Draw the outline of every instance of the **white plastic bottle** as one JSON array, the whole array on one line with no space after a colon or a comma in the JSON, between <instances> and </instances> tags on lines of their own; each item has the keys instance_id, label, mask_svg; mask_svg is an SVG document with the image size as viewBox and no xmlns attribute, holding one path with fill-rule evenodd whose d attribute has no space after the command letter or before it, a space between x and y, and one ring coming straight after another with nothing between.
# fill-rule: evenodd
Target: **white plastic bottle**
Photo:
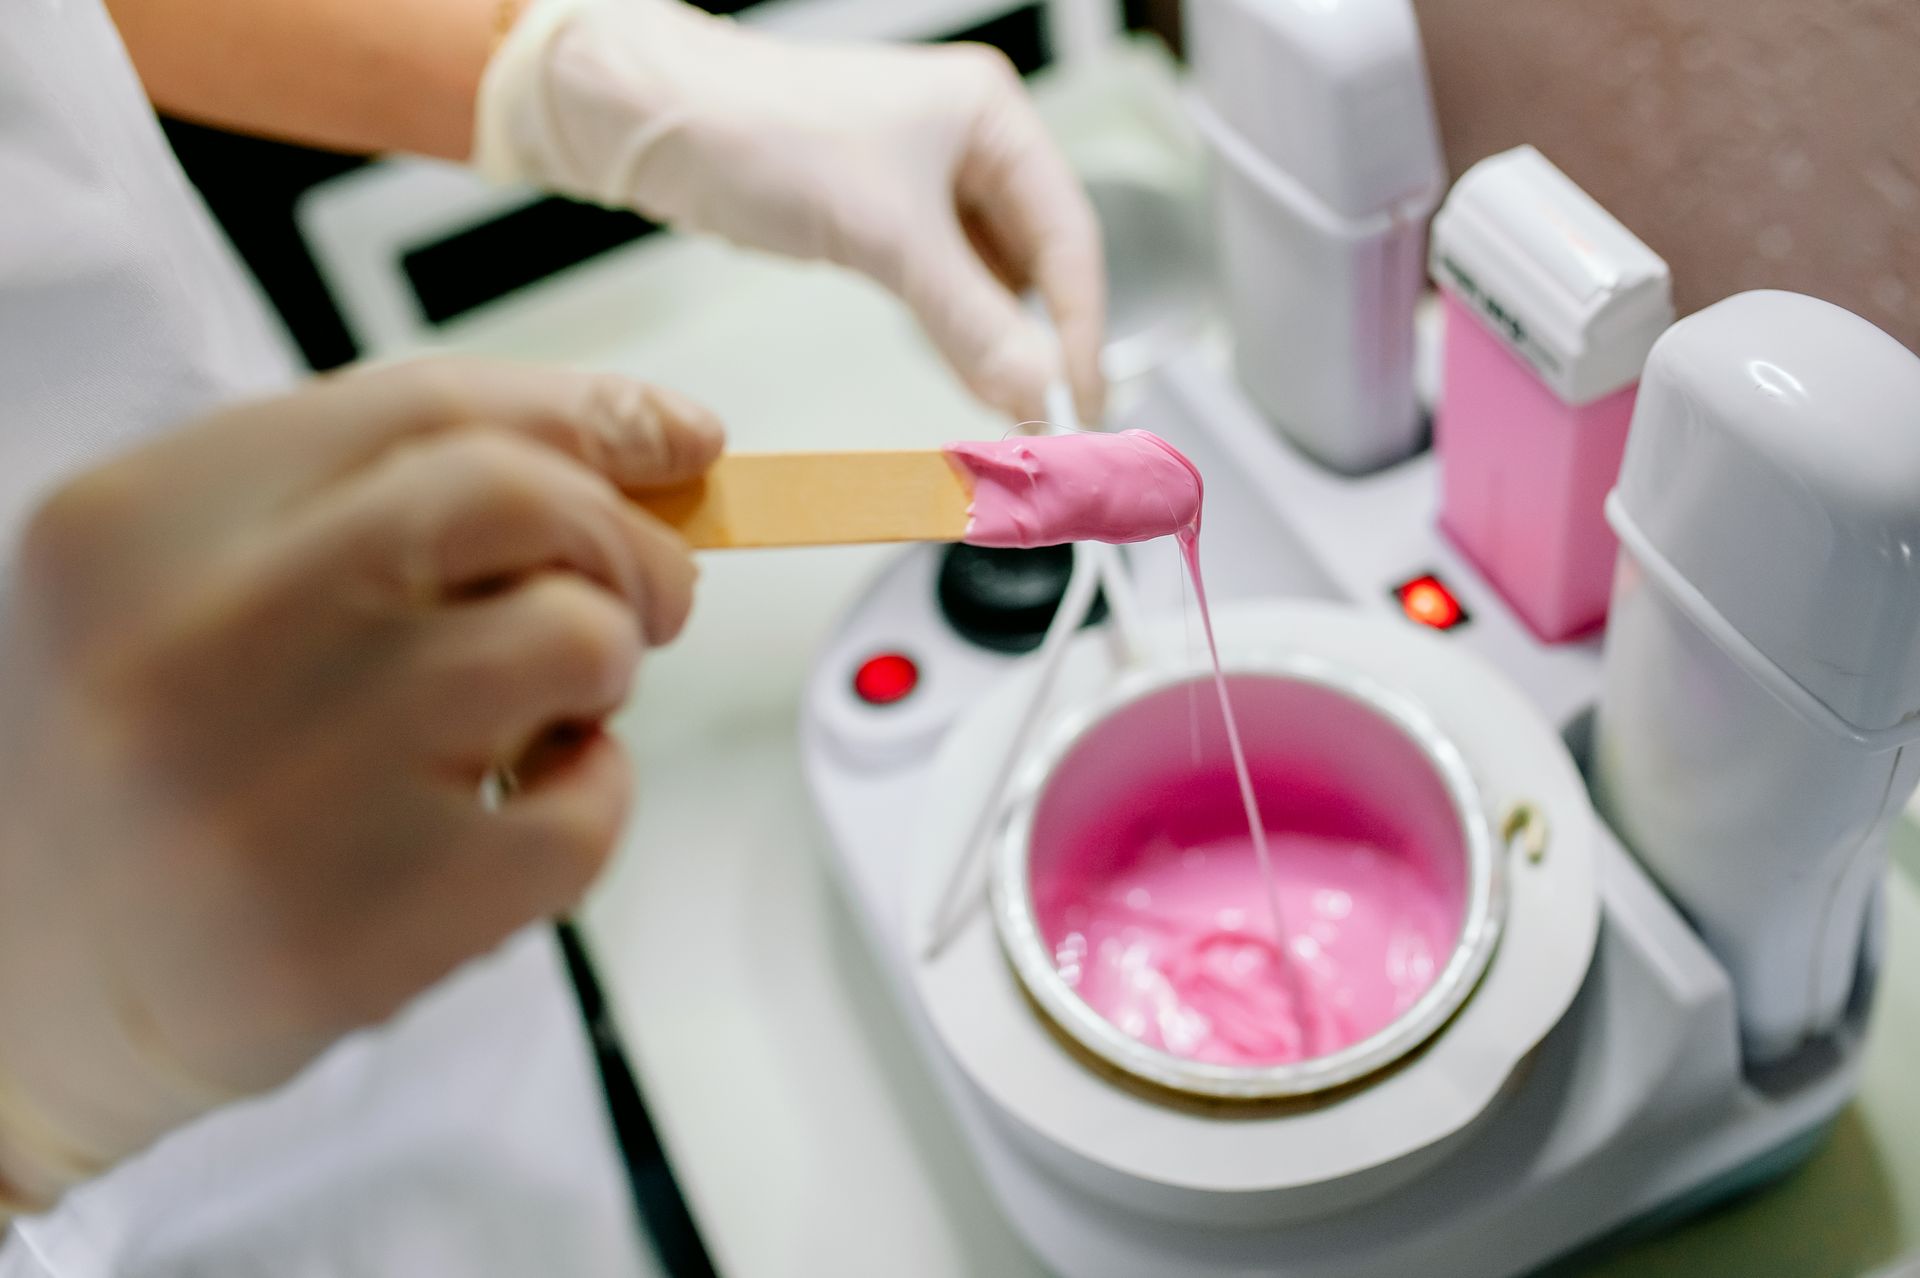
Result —
<instances>
[{"instance_id":1,"label":"white plastic bottle","mask_svg":"<svg viewBox=\"0 0 1920 1278\"><path fill-rule=\"evenodd\" d=\"M1606 512L1621 542L1596 725L1593 788L1601 812L1692 920L1733 978L1748 1061L1768 1064L1835 1030L1848 1004L1886 857L1887 832L1920 778L1920 359L1868 322L1822 301L1777 291L1735 296L1676 324L1655 344L1644 371L1620 479Z\"/></svg>"},{"instance_id":2,"label":"white plastic bottle","mask_svg":"<svg viewBox=\"0 0 1920 1278\"><path fill-rule=\"evenodd\" d=\"M1336 470L1355 473L1376 469L1418 451L1424 434L1413 382L1413 315L1424 277L1425 226L1444 184L1444 170L1417 26L1409 0L1187 0L1184 32L1192 74L1191 111L1212 156L1214 228L1239 377L1251 400L1302 450Z\"/></svg>"}]
</instances>

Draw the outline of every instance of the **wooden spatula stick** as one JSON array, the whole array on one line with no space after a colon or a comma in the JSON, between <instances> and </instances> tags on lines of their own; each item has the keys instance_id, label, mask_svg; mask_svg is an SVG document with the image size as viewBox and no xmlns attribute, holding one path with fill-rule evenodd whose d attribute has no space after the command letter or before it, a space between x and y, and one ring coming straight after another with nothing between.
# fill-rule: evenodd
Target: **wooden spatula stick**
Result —
<instances>
[{"instance_id":1,"label":"wooden spatula stick","mask_svg":"<svg viewBox=\"0 0 1920 1278\"><path fill-rule=\"evenodd\" d=\"M695 549L706 549L913 541L956 541L964 535L971 494L967 483L938 450L810 453L726 454L720 458L703 479L690 486L642 496L639 504L678 530Z\"/></svg>"}]
</instances>

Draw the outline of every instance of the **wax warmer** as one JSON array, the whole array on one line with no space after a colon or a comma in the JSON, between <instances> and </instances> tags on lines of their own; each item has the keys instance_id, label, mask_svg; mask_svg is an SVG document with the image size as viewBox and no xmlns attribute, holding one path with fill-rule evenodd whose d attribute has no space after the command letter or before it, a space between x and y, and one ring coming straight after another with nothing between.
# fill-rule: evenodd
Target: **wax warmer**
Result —
<instances>
[{"instance_id":1,"label":"wax warmer","mask_svg":"<svg viewBox=\"0 0 1920 1278\"><path fill-rule=\"evenodd\" d=\"M1315 999L1338 997L1342 979L1386 981L1392 967L1403 998L1384 1007L1352 1008L1338 1049L1276 1063L1210 1061L1175 1052L1165 1038L1206 1015L1172 997L1158 968L1139 971L1142 943L1123 948L1122 936L1157 926L1153 911L1179 908L1167 898L1184 890L1191 913L1196 882L1224 881L1234 892L1221 902L1230 930L1211 932L1215 961L1203 975L1220 984L1247 980L1251 964L1279 963L1252 846L1220 848L1219 837L1245 834L1247 824L1209 671L1142 671L1061 723L1014 789L992 877L995 921L1010 960L1036 1006L1092 1056L1130 1078L1189 1095L1245 1100L1301 1096L1355 1081L1390 1065L1429 1039L1464 1003L1492 956L1502 917L1505 877L1486 806L1461 752L1427 714L1382 684L1334 663L1295 658L1238 661L1228 681L1275 860L1285 862L1312 848L1314 872L1326 882L1285 915L1294 979L1313 983ZM1137 885L1101 955L1085 953L1088 932L1074 920L1119 869L1157 884L1158 905ZM1359 898L1355 873L1372 882L1412 885L1424 898L1426 930L1392 930L1367 917L1400 905ZM1119 971L1138 972L1129 1026L1089 1005L1082 982ZM1333 965L1337 937L1349 927L1361 936L1336 975L1318 981L1314 964ZM1269 979L1284 994L1291 982Z\"/></svg>"},{"instance_id":2,"label":"wax warmer","mask_svg":"<svg viewBox=\"0 0 1920 1278\"><path fill-rule=\"evenodd\" d=\"M1272 1222L1362 1202L1417 1177L1490 1111L1524 1061L1565 1012L1588 967L1597 927L1592 814L1575 768L1551 726L1490 666L1416 627L1330 605L1299 602L1219 608L1214 624L1261 790L1275 802L1268 828L1300 822L1418 863L1455 902L1460 924L1444 964L1415 1006L1351 1048L1277 1067L1218 1066L1146 1048L1080 1003L1055 970L1031 907L1030 870L1074 852L1079 832L1098 838L1128 811L1191 812L1193 795L1179 784L1193 770L1216 777L1222 744L1201 714L1211 677L1177 617L1149 625L1134 665L1119 667L1103 635L1081 638L1060 675L1049 720L1055 728L1018 765L991 871L995 926L966 926L946 949L913 965L911 976L935 1033L969 1082L990 1098L997 1120L1038 1158L1111 1204L1191 1220ZM978 804L1031 687L1014 678L954 728L934 764L944 783L923 816L928 839L907 868L906 935L926 935L966 831L959 814ZM1536 855L1497 835L1515 811L1530 814Z\"/></svg>"},{"instance_id":3,"label":"wax warmer","mask_svg":"<svg viewBox=\"0 0 1920 1278\"><path fill-rule=\"evenodd\" d=\"M1852 811L1864 837L1901 793L1900 778L1868 771L1915 753L1896 746L1822 769L1777 711L1765 663L1736 663L1703 613L1633 558L1614 615L1596 752L1587 711L1601 688L1600 644L1541 642L1433 526L1438 477L1430 456L1354 482L1300 456L1201 350L1156 371L1126 422L1162 433L1207 474L1206 579L1230 679L1299 681L1298 696L1363 684L1387 696L1246 708L1245 731L1376 744L1382 792L1412 789L1406 824L1443 846L1449 775L1383 705L1413 705L1462 761L1478 800L1461 804L1462 833L1486 821L1505 901L1490 959L1450 1019L1383 1066L1329 1089L1258 1099L1214 1095L1121 1066L1077 1038L1018 969L988 887L1015 840L1028 837L1030 864L1048 857L1047 807L1081 789L1092 815L1138 797L1119 769L1190 760L1196 713L1209 751L1200 645L1184 623L1171 548L1129 548L1147 640L1134 646L1096 627L1071 645L1042 711L1048 732L1014 753L1042 683L1035 663L973 640L980 599L961 611L940 587L951 551L916 547L889 564L822 652L806 697L804 760L836 873L939 1099L1000 1210L1051 1271L1074 1278L1511 1276L1639 1222L1665 1220L1755 1188L1802 1162L1855 1091L1879 950L1849 927L1821 947L1849 990L1816 1051L1796 1055L1791 1069L1753 1071L1741 1023L1804 985L1745 978L1725 937L1744 901L1825 903L1793 860L1795 820ZM1640 391L1657 429L1632 445L1620 500L1637 528L1763 650L1783 651L1741 605L1812 599L1815 613L1847 582L1806 557L1824 547L1880 546L1885 587L1919 535L1897 517L1920 487L1893 410L1920 395L1873 333L1817 332L1783 307L1752 318L1751 370L1681 325ZM1820 539L1814 516L1832 480L1858 471L1893 537ZM1902 730L1913 702L1890 696L1877 720L1833 691L1863 654L1824 648L1790 667L1820 685L1857 728ZM1815 397L1834 390L1825 340L1864 355L1853 424L1804 418L1784 373ZM863 663L888 651L913 653L924 678L903 703L862 703L850 682ZM1754 504L1703 500L1787 451L1820 484ZM1766 531L1771 552L1737 598L1696 557ZM1914 652L1897 621L1913 590L1880 588L1881 624L1835 628L1829 638ZM1398 589L1413 579L1441 583L1461 605L1445 630L1422 625ZM1673 894L1667 896L1595 813L1574 759L1586 757L1613 816ZM1825 455L1821 440L1861 437L1872 419L1877 461ZM1763 797L1768 830L1738 828L1742 792ZM1793 936L1752 911L1753 954ZM1012 757L1017 803L989 806ZM984 809L1004 819L985 845L972 836ZM932 946L937 916L954 920L946 945Z\"/></svg>"}]
</instances>

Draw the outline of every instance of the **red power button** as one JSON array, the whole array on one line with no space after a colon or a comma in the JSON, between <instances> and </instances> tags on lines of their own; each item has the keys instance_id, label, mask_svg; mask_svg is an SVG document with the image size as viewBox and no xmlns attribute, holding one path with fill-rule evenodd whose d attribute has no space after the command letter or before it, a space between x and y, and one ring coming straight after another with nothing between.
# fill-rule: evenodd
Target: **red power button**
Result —
<instances>
[{"instance_id":1,"label":"red power button","mask_svg":"<svg viewBox=\"0 0 1920 1278\"><path fill-rule=\"evenodd\" d=\"M1467 620L1465 611L1454 595L1437 576L1426 574L1397 586L1395 593L1406 616L1411 620L1438 630L1449 630Z\"/></svg>"},{"instance_id":2,"label":"red power button","mask_svg":"<svg viewBox=\"0 0 1920 1278\"><path fill-rule=\"evenodd\" d=\"M859 666L853 678L854 692L869 705L882 706L897 703L911 694L918 684L919 672L913 660L902 653L892 652L872 656Z\"/></svg>"}]
</instances>

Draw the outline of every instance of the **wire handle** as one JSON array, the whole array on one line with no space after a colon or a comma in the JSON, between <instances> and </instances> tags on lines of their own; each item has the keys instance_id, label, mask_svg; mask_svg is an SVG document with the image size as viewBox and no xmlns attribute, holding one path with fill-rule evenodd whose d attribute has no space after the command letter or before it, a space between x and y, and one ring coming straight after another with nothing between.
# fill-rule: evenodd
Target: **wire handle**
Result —
<instances>
[{"instance_id":1,"label":"wire handle","mask_svg":"<svg viewBox=\"0 0 1920 1278\"><path fill-rule=\"evenodd\" d=\"M980 872L998 822L1007 789L1049 703L1071 641L1090 614L1097 594L1104 594L1110 611L1106 629L1116 670L1124 670L1143 660L1146 650L1137 595L1119 548L1101 542L1076 545L1073 566L1065 591L1034 658L1039 668L1032 695L1005 749L936 904L928 939L920 954L925 961L935 961L956 936L982 883ZM1047 392L1048 433L1070 433L1080 430L1065 383L1057 382Z\"/></svg>"}]
</instances>

